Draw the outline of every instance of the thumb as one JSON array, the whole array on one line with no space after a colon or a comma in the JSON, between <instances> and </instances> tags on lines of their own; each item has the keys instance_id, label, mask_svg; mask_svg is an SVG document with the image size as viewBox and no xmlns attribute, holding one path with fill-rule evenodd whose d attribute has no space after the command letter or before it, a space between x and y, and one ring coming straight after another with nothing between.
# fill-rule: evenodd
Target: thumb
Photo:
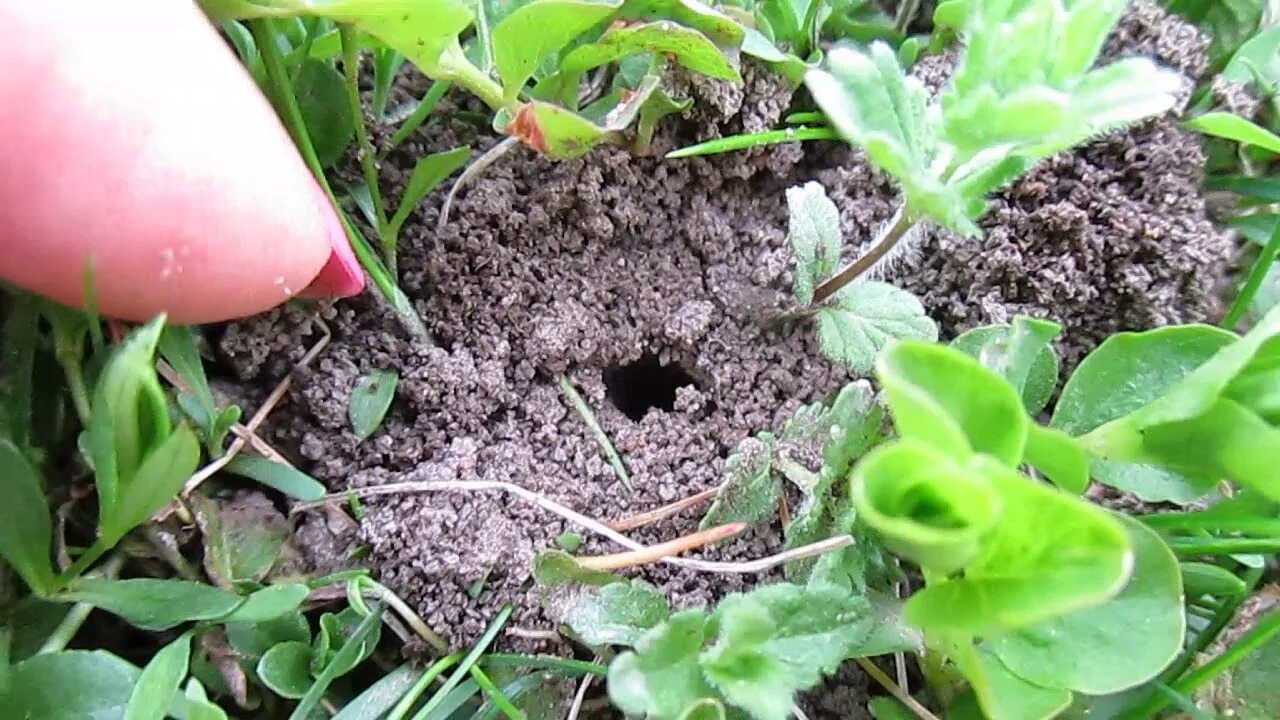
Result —
<instances>
[{"instance_id":1,"label":"thumb","mask_svg":"<svg viewBox=\"0 0 1280 720\"><path fill-rule=\"evenodd\" d=\"M0 277L72 306L82 304L86 265L92 261L98 306L104 314L137 321L166 310L176 323L207 322L254 314L299 294L341 296L359 293L365 281L340 222L269 105L195 5L183 0L136 0L122 4L87 0L53 3L0 0L0 23L10 29L0 55L0 127L6 128L0 155Z\"/></svg>"}]
</instances>

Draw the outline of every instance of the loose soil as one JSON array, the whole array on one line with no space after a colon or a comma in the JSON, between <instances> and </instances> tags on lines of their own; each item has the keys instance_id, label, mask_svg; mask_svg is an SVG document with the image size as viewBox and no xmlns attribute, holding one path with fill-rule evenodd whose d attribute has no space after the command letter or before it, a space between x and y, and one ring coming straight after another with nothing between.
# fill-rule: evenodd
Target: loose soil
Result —
<instances>
[{"instance_id":1,"label":"loose soil","mask_svg":"<svg viewBox=\"0 0 1280 720\"><path fill-rule=\"evenodd\" d=\"M403 232L400 280L438 340L437 347L414 343L372 295L314 309L286 308L225 327L216 347L236 377L228 392L249 400L266 392L319 336L318 316L335 335L329 349L296 376L286 400L270 417L264 435L334 490L412 480L494 480L514 482L598 519L614 519L642 512L719 484L728 452L755 431L778 428L800 404L818 400L851 378L820 355L810 328L774 337L759 322L789 304L790 274L784 189L812 179L822 183L839 207L851 258L890 214L895 200L889 181L841 143L791 144L678 162L656 159L668 150L697 140L776 127L792 98L782 78L748 62L742 88L679 74L673 88L696 98L692 113L662 126L651 158L603 148L578 161L548 162L519 147L459 194L447 228L435 234L443 190L426 199ZM1060 348L1068 367L1111 332L1210 318L1235 246L1209 223L1200 187L1204 159L1194 137L1164 117L1052 159L994 199L980 242L931 229L916 254L888 279L919 294L948 337L975 325L1008 320L1020 313L1057 319L1067 327ZM527 632L552 629L530 575L531 560L561 533L580 529L520 500L491 492L458 492L369 500L357 533L323 515L307 521L305 548L325 567L343 564L353 542L367 544L378 577L418 609L431 626L458 645L476 638L503 603L515 604L507 646L556 649L527 639ZM1204 41L1189 27L1140 2L1113 39L1109 54L1147 53L1195 78L1204 68ZM382 172L396 194L420 154L465 143L484 150L494 142L445 107L443 117L389 156ZM713 605L719 597L775 577L700 574L656 564L638 573L666 592L676 607ZM374 368L398 370L401 378L395 401L380 431L362 443L348 429L348 396L359 374ZM621 484L586 426L556 384L563 371L581 393L625 460L634 488ZM866 696L860 672L807 705L811 717L859 717ZM702 556L725 560L758 558L780 549L778 525L760 528ZM639 542L660 542L696 529L696 510L631 534ZM936 86L945 73L945 62L926 61L917 72ZM618 550L590 539L583 553ZM421 79L409 78L403 91L421 95Z\"/></svg>"}]
</instances>

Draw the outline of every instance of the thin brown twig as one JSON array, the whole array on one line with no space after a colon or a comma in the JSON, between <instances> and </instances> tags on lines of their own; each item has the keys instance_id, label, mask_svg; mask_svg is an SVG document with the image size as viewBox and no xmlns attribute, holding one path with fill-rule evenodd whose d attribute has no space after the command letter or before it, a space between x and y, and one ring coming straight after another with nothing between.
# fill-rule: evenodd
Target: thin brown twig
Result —
<instances>
[{"instance_id":1,"label":"thin brown twig","mask_svg":"<svg viewBox=\"0 0 1280 720\"><path fill-rule=\"evenodd\" d=\"M713 499L719 493L719 487L706 490L650 511L607 523L611 529L623 532L635 529L661 520L676 514L686 509L701 505Z\"/></svg>"},{"instance_id":2,"label":"thin brown twig","mask_svg":"<svg viewBox=\"0 0 1280 720\"><path fill-rule=\"evenodd\" d=\"M663 543L636 550L600 556L578 557L577 562L584 567L599 570L615 570L651 563L709 545L742 532L749 527L744 523L733 523L703 530Z\"/></svg>"},{"instance_id":3,"label":"thin brown twig","mask_svg":"<svg viewBox=\"0 0 1280 720\"><path fill-rule=\"evenodd\" d=\"M231 433L246 441L254 451L275 462L293 467L291 463L268 443L260 437L240 423L234 423L228 428ZM184 379L164 360L157 360L156 367L159 375L181 392L191 393L191 389Z\"/></svg>"},{"instance_id":4,"label":"thin brown twig","mask_svg":"<svg viewBox=\"0 0 1280 720\"><path fill-rule=\"evenodd\" d=\"M577 720L582 708L586 695L588 689L595 677L595 675L588 673L583 677L575 696L574 700L566 716L566 720ZM597 654L592 661L598 663L602 658Z\"/></svg>"},{"instance_id":5,"label":"thin brown twig","mask_svg":"<svg viewBox=\"0 0 1280 720\"><path fill-rule=\"evenodd\" d=\"M631 550L643 550L645 546L632 540L604 524L534 492L509 482L495 481L467 481L456 480L406 482L351 489L347 491L328 495L318 500L294 505L290 513L318 508L331 503L348 501L352 493L363 499L374 496L434 492L449 492L502 491L514 495ZM855 540L849 535L840 535L752 561L712 561L674 557L663 558L660 562L704 572L744 574L764 572L791 561L822 554L853 544Z\"/></svg>"},{"instance_id":6,"label":"thin brown twig","mask_svg":"<svg viewBox=\"0 0 1280 720\"><path fill-rule=\"evenodd\" d=\"M885 232L878 240L874 246L848 266L819 285L815 290L811 306L820 305L837 292L851 282L870 270L896 246L913 224L904 208L900 208Z\"/></svg>"},{"instance_id":7,"label":"thin brown twig","mask_svg":"<svg viewBox=\"0 0 1280 720\"><path fill-rule=\"evenodd\" d=\"M941 720L907 693L875 664L867 658L859 657L854 659L867 673L914 713L921 720Z\"/></svg>"},{"instance_id":8,"label":"thin brown twig","mask_svg":"<svg viewBox=\"0 0 1280 720\"><path fill-rule=\"evenodd\" d=\"M332 335L326 324L317 320L323 335L278 384L244 427L247 434L252 435L284 396L291 384L294 373L299 369L308 365L330 342ZM207 479L230 463L248 443L244 437L238 436L221 456L209 463L190 477L184 486L181 495L185 498Z\"/></svg>"}]
</instances>

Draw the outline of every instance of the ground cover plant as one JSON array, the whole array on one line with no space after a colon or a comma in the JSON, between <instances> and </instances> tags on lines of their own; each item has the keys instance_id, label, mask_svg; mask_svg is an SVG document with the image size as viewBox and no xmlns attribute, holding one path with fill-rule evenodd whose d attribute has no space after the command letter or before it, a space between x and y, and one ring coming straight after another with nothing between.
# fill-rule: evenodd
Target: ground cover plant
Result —
<instances>
[{"instance_id":1,"label":"ground cover plant","mask_svg":"<svg viewBox=\"0 0 1280 720\"><path fill-rule=\"evenodd\" d=\"M705 5L695 0L208 0L201 5L266 94L342 216L373 289L357 300L292 306L223 327L175 327L162 315L134 327L5 287L0 399L0 705L21 718L579 718L1267 718L1277 716L1275 554L1280 548L1280 364L1275 107L1280 29L1264 3L954 0L932 4L772 0Z\"/></svg>"}]
</instances>

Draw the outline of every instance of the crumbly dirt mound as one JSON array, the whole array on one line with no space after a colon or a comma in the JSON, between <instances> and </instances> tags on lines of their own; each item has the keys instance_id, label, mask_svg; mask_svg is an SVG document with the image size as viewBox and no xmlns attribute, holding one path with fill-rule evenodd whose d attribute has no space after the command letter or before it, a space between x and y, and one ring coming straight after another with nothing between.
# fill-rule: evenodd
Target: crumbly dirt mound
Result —
<instances>
[{"instance_id":1,"label":"crumbly dirt mound","mask_svg":"<svg viewBox=\"0 0 1280 720\"><path fill-rule=\"evenodd\" d=\"M851 256L891 212L894 199L889 181L841 144L815 142L674 162L605 149L577 161L553 163L518 148L460 194L447 228L435 234L442 191L427 200L403 233L401 280L440 342L436 348L413 343L371 295L323 308L334 342L296 381L266 430L273 442L300 455L309 471L335 488L418 480L496 480L516 483L598 519L619 518L659 506L719 484L728 452L756 430L777 429L799 404L817 400L850 378L821 357L810 329L773 338L759 322L788 303L790 280L784 189L814 178L823 183L839 206ZM919 293L947 335L1022 312L1056 318L1066 324L1068 363L1109 332L1206 318L1229 241L1210 227L1198 192L1201 158L1195 140L1164 118L1050 161L996 199L981 242L934 231L893 280ZM418 608L432 627L459 644L477 637L503 602L516 605L515 629L550 629L529 572L532 558L572 525L517 498L489 491L436 493L369 500L360 535L382 580ZM791 96L779 78L748 64L743 89L683 76L672 82L698 99L694 115L668 123L655 141L655 153L708 136L776 126ZM239 378L264 388L277 380L319 334L310 314L294 307L229 326L217 345ZM395 403L377 435L359 443L348 428L346 402L358 375L375 367L398 370L401 380ZM680 606L710 605L723 594L752 587L760 576L703 575L659 565L643 572ZM445 119L390 156L383 176L402 183L419 154L466 142L489 147L465 121ZM622 485L556 381L565 372L626 460L634 488ZM777 527L760 529L704 555L719 559L758 558L779 548ZM1149 29L1186 27L1138 13L1123 31L1172 65L1189 67ZM693 512L632 534L641 543L664 540L695 530L698 514ZM817 703L811 717L835 717ZM586 552L617 550L591 541Z\"/></svg>"}]
</instances>

